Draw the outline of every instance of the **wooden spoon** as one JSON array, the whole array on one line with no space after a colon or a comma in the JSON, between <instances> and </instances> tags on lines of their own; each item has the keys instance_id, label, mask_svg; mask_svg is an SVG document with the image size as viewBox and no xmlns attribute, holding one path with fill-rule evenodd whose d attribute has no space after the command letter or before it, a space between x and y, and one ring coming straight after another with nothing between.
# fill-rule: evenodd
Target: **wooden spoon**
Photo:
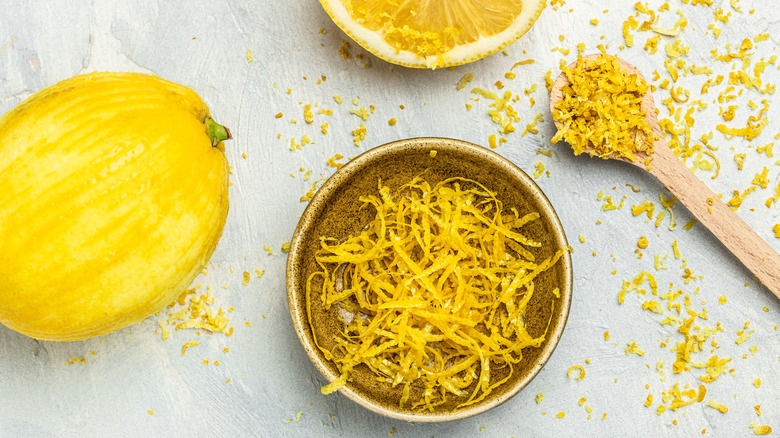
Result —
<instances>
[{"instance_id":1,"label":"wooden spoon","mask_svg":"<svg viewBox=\"0 0 780 438\"><path fill-rule=\"evenodd\" d=\"M755 232L676 157L665 140L657 119L657 112L652 95L649 91L643 98L641 105L647 120L656 138L653 145L654 150L651 154L637 153L635 161L618 157L615 158L646 170L653 175L703 224L730 250L733 255L743 263L767 289L780 298L780 256L764 241ZM566 74L562 73L553 85L550 95L551 112L562 98L562 88L569 83ZM643 76L634 66L622 60L618 59L625 73ZM596 59L599 55L590 55L583 59ZM559 122L555 121L557 128L561 129ZM575 68L576 63L570 66Z\"/></svg>"}]
</instances>

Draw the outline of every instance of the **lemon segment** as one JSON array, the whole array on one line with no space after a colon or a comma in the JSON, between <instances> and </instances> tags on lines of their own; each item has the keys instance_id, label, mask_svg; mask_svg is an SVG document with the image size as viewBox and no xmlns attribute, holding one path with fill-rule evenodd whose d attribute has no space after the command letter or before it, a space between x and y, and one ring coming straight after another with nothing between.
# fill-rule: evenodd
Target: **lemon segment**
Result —
<instances>
[{"instance_id":1,"label":"lemon segment","mask_svg":"<svg viewBox=\"0 0 780 438\"><path fill-rule=\"evenodd\" d=\"M545 0L321 0L323 7L337 25L348 35L371 53L389 62L413 68L438 68L460 65L480 59L503 49L528 31L546 6Z\"/></svg>"}]
</instances>

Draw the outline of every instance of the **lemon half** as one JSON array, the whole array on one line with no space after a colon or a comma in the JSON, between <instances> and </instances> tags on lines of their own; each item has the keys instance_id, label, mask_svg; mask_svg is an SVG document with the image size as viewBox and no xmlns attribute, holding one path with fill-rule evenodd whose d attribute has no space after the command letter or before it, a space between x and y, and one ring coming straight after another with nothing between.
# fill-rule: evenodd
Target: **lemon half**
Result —
<instances>
[{"instance_id":1,"label":"lemon half","mask_svg":"<svg viewBox=\"0 0 780 438\"><path fill-rule=\"evenodd\" d=\"M332 19L344 32L368 51L389 62L413 68L438 68L460 65L481 59L502 49L514 42L530 29L546 5L546 0L319 0Z\"/></svg>"}]
</instances>

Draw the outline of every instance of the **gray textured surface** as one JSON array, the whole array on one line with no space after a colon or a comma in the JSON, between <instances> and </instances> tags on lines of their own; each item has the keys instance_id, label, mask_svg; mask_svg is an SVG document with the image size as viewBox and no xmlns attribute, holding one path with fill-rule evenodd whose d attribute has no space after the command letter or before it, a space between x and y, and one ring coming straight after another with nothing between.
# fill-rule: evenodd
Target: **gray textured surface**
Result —
<instances>
[{"instance_id":1,"label":"gray textured surface","mask_svg":"<svg viewBox=\"0 0 780 438\"><path fill-rule=\"evenodd\" d=\"M365 54L353 43L349 60L338 53L345 38L315 2L140 0L131 2L70 0L23 2L0 0L0 112L5 112L37 90L78 73L96 70L146 71L193 87L208 103L217 119L232 128L235 138L227 147L233 169L230 218L208 273L195 283L212 288L218 305L236 308L232 313L233 337L177 332L163 343L155 318L102 338L67 344L37 342L0 327L0 436L367 436L512 436L637 435L694 436L706 427L708 435L729 437L750 434L749 423L769 424L780 432L780 338L776 329L780 306L700 225L687 232L680 228L691 218L681 206L673 207L680 225L675 231L631 215L629 206L647 199L657 202L663 188L650 177L629 166L573 156L564 144L551 147L552 157L537 154L553 134L542 80L548 69L556 73L561 54L552 48L607 43L615 53L622 43L621 25L634 6L624 0L574 2L556 11L548 7L532 31L503 54L455 70L415 71L394 67ZM292 329L285 299L283 242L289 240L305 203L298 201L315 180L333 173L326 160L338 152L348 157L385 142L413 136L448 136L483 144L497 129L486 114L487 101L474 102L470 86L491 88L500 79L516 94L538 82L535 108L524 97L516 106L523 121L498 151L532 174L536 162L543 162L550 174L536 179L556 207L574 248L575 296L567 329L551 361L527 389L499 408L469 420L436 425L411 425L378 417L339 395L322 396L318 389L324 383L306 357ZM670 370L679 333L642 307L633 294L619 307L616 298L622 282L645 270L653 271L664 292L670 283L693 294L694 308L706 307L710 319L701 325L721 324L724 331L714 336L721 346L712 354L731 357L733 371L708 386L707 398L730 406L725 415L699 403L657 416L655 410L663 392L676 383L698 385L699 371L674 375ZM699 173L711 188L729 198L733 189L744 190L763 165L769 168L770 187L750 194L738 213L777 250L780 246L771 229L780 219L780 207L763 205L779 182L780 166L754 148L772 142L778 130L778 97L747 94L741 98L737 121L747 117L746 100L770 100L769 125L755 142L714 136L722 169L718 179ZM717 41L704 31L713 20L712 9L672 1L663 25L672 25L679 7L691 22L680 39L691 46L690 63L710 64L709 49L735 45L758 32L780 35L780 14L771 2L742 0L743 13L734 13L728 1L713 2L734 15ZM663 41L656 56L642 50L643 36L621 55L648 73L663 69ZM348 110L375 104L361 148L353 146L351 132L361 121ZM694 139L718 124L716 104L697 117ZM671 243L676 240L687 264L700 278L683 283L681 262L672 256ZM307 103L333 109L333 115L316 115L314 125L304 124L302 108ZM598 191L616 198L627 197L623 210L602 211ZM546 113L539 135L519 135L538 112ZM573 364L584 364L588 374L582 382L566 378L566 370ZM533 57L537 63L517 69L514 81L502 77L515 61ZM759 44L754 60L776 54L776 39ZM241 273L265 268L266 276L243 287ZM733 342L747 320L755 333L743 345ZM477 75L471 85L458 93L454 85L466 71ZM640 234L651 240L642 260L633 253ZM289 141L307 134L315 142L290 152ZM623 352L628 341L635 341L648 352L641 357ZM737 172L733 154L747 152L745 170ZM668 269L654 272L652 258L665 255ZM201 342L182 357L181 343L195 338ZM768 67L763 80L777 83L778 67ZM578 401L582 396L593 409L592 420ZM642 406L648 392L656 397L652 409ZM85 364L65 365L73 357L86 357ZM655 369L659 359L666 363L664 377ZM331 124L327 136L319 133L322 122ZM761 403L763 415L758 418L752 406ZM712 67L727 73L730 66L720 63ZM586 22L595 16L601 21L596 28ZM345 98L341 106L333 102L334 94ZM253 50L254 62L247 62L247 48ZM757 377L764 381L759 389L751 384ZM386 121L393 116L399 122L392 128ZM721 295L727 296L728 304L717 304ZM302 167L312 171L307 182ZM533 401L543 391L543 403ZM267 256L264 244L275 249ZM605 329L613 336L604 342Z\"/></svg>"}]
</instances>

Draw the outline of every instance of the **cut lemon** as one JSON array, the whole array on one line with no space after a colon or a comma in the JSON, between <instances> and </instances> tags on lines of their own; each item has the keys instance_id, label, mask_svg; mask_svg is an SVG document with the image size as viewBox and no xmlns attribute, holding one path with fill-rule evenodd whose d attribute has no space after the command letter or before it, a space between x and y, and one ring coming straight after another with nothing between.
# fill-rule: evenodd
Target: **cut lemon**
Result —
<instances>
[{"instance_id":1,"label":"cut lemon","mask_svg":"<svg viewBox=\"0 0 780 438\"><path fill-rule=\"evenodd\" d=\"M413 68L436 68L460 65L480 59L501 50L515 41L529 30L546 5L546 0L319 0L323 7L337 25L348 35L371 53L389 62Z\"/></svg>"}]
</instances>

